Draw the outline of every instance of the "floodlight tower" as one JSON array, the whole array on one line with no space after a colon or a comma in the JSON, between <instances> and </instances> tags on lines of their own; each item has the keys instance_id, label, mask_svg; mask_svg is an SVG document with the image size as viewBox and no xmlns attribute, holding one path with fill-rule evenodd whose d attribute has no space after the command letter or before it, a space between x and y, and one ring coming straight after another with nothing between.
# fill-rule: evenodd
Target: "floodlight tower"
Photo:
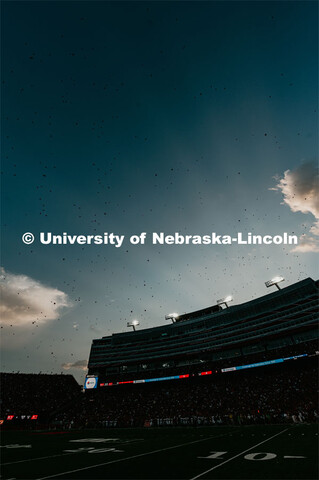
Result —
<instances>
[{"instance_id":1,"label":"floodlight tower","mask_svg":"<svg viewBox=\"0 0 319 480\"><path fill-rule=\"evenodd\" d=\"M171 320L173 324L174 323L175 323L177 318L179 317L178 313L172 313L165 315L165 320Z\"/></svg>"},{"instance_id":2,"label":"floodlight tower","mask_svg":"<svg viewBox=\"0 0 319 480\"><path fill-rule=\"evenodd\" d=\"M140 325L139 324L139 321L137 320L132 320L131 322L127 322L127 327L133 327L133 330L136 331L136 326Z\"/></svg>"},{"instance_id":3,"label":"floodlight tower","mask_svg":"<svg viewBox=\"0 0 319 480\"><path fill-rule=\"evenodd\" d=\"M227 307L225 308L229 308L228 305L229 302L233 300L233 299L232 295L229 295L221 299L217 300L217 305L221 305L223 304Z\"/></svg>"},{"instance_id":4,"label":"floodlight tower","mask_svg":"<svg viewBox=\"0 0 319 480\"><path fill-rule=\"evenodd\" d=\"M265 283L266 287L268 288L274 285L276 286L278 290L282 290L281 289L278 284L279 283L285 280L283 276L277 276L272 279L266 282Z\"/></svg>"}]
</instances>

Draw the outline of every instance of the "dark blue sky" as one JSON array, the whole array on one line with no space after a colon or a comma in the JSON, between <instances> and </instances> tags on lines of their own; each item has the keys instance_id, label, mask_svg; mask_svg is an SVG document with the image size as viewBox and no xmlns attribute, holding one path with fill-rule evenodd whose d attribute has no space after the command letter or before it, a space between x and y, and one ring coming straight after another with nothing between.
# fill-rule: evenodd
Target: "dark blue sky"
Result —
<instances>
[{"instance_id":1,"label":"dark blue sky","mask_svg":"<svg viewBox=\"0 0 319 480\"><path fill-rule=\"evenodd\" d=\"M149 244L144 246L102 247L23 245L21 235L26 231L83 234L107 232L129 235L143 231L193 234L247 232L276 234L285 231L308 236L314 220L311 208L294 212L283 201L282 191L272 191L287 170L296 171L302 162L317 162L317 105L318 101L317 2L8 2L2 3L2 199L3 246L2 266L9 275L4 279L10 320L4 323L2 332L5 339L4 370L37 371L61 371L61 365L87 359L92 338L124 329L127 321L136 316L145 328L163 323L163 317L170 309L180 312L206 307L231 290L237 303L265 293L263 281L274 274L282 273L290 283L307 276L317 277L315 248L293 253L288 247L182 246L160 247ZM52 290L65 294L63 311L48 311L46 320L38 321L35 289L42 289L52 305ZM15 304L14 291L27 284L25 299L34 303L35 323L24 316Z\"/></svg>"}]
</instances>

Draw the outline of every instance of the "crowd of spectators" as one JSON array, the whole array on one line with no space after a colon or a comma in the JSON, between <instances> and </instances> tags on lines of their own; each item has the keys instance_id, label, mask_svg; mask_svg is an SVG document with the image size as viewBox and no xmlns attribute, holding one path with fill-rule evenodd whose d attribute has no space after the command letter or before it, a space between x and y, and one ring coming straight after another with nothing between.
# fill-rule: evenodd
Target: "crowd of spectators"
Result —
<instances>
[{"instance_id":1,"label":"crowd of spectators","mask_svg":"<svg viewBox=\"0 0 319 480\"><path fill-rule=\"evenodd\" d=\"M318 355L267 366L224 373L218 370L207 376L192 376L188 378L176 380L102 387L83 392L72 375L1 374L1 419L13 414L18 421L20 415L39 414L38 426L43 422L47 427L61 429L80 428L133 427L171 425L249 424L254 423L285 423L314 422L318 420L317 399L317 361Z\"/></svg>"},{"instance_id":2,"label":"crowd of spectators","mask_svg":"<svg viewBox=\"0 0 319 480\"><path fill-rule=\"evenodd\" d=\"M11 414L16 415L42 414L49 415L53 412L62 408L80 395L81 391L80 387L72 375L31 374L11 373L0 373L1 394L0 401L0 413L2 419Z\"/></svg>"},{"instance_id":3,"label":"crowd of spectators","mask_svg":"<svg viewBox=\"0 0 319 480\"><path fill-rule=\"evenodd\" d=\"M56 425L92 428L118 426L153 426L166 425L233 424L300 422L313 422L317 420L317 369L316 358L308 358L255 369L215 374L205 377L196 377L172 381L111 386L92 391L87 391L70 410L54 417Z\"/></svg>"}]
</instances>

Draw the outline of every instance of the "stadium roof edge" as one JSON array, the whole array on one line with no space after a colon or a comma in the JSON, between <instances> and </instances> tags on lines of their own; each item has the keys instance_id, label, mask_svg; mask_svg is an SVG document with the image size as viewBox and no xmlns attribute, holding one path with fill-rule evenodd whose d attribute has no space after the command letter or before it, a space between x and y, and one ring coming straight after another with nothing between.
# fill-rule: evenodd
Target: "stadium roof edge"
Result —
<instances>
[{"instance_id":1,"label":"stadium roof edge","mask_svg":"<svg viewBox=\"0 0 319 480\"><path fill-rule=\"evenodd\" d=\"M273 298L277 298L289 292L311 283L318 289L319 280L314 281L311 277L307 277L307 278L285 287L252 300L239 304L231 306L218 312L213 312L216 317L221 315L228 314L242 308L248 307L263 302L267 302ZM180 322L179 322L151 327L130 332L131 331L114 333L112 335L102 336L103 339L122 336L128 337L129 336L137 336L148 331L156 329L160 331L162 329L166 331L169 328L175 328L180 327L181 323L186 324L189 322L194 322L201 319L201 315L204 315L209 310L213 311L215 306L213 306L180 315L186 319ZM198 314L194 318L193 314ZM100 339L94 339L95 341Z\"/></svg>"}]
</instances>

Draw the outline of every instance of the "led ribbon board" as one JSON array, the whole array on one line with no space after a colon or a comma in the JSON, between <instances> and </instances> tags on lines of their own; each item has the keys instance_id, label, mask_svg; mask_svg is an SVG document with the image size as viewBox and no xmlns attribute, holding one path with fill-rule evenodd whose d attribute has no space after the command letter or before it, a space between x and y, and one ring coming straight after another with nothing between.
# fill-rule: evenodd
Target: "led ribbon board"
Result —
<instances>
[{"instance_id":1,"label":"led ribbon board","mask_svg":"<svg viewBox=\"0 0 319 480\"><path fill-rule=\"evenodd\" d=\"M173 380L189 378L191 374L184 374L180 375L170 376L165 377L161 377L146 379L142 379L126 381L118 382L112 382L100 383L100 387L127 384L134 384L145 383L161 381ZM207 371L205 372L201 372L196 375L207 375L212 374L212 371Z\"/></svg>"},{"instance_id":2,"label":"led ribbon board","mask_svg":"<svg viewBox=\"0 0 319 480\"><path fill-rule=\"evenodd\" d=\"M172 376L143 379L125 381L117 382L110 382L100 383L100 387L128 384L137 384L153 382L173 380L188 378L191 376L201 376L210 375L214 372L210 371L205 371L190 375L191 374L176 375ZM274 364L281 363L285 361L308 356L307 354L298 355L277 359L261 362L250 364L230 367L221 369L222 373L241 370L251 368ZM88 387L86 385L85 388L96 388L97 384L97 377L93 377L96 378L96 385ZM92 380L92 376L91 378L87 378L87 380Z\"/></svg>"}]
</instances>

